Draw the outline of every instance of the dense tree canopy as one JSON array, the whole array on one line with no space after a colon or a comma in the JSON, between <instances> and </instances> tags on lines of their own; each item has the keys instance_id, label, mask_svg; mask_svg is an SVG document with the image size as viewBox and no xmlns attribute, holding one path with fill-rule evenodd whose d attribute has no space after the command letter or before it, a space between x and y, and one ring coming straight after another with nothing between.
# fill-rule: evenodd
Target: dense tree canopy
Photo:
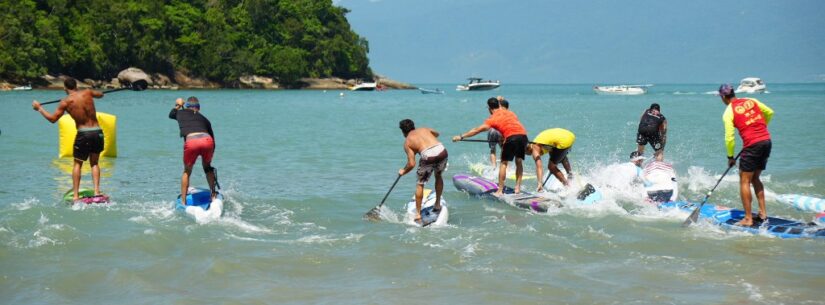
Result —
<instances>
[{"instance_id":1,"label":"dense tree canopy","mask_svg":"<svg viewBox=\"0 0 825 305\"><path fill-rule=\"evenodd\" d=\"M137 66L148 72L171 74L175 71L184 71L190 75L230 84L243 75L254 74L274 77L286 84L294 83L299 77L322 77L365 78L371 76L367 58L368 42L351 30L345 15L349 10L333 5L330 0L23 0L0 1L0 78L16 81L31 80L45 74L67 74L78 78L109 79L126 67Z\"/></svg>"}]
</instances>

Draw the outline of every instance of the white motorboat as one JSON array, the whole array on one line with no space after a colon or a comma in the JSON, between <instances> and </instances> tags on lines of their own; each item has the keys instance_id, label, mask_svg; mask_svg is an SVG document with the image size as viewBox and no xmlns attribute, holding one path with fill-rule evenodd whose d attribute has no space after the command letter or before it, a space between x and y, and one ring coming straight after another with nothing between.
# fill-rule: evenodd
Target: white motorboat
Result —
<instances>
[{"instance_id":1,"label":"white motorboat","mask_svg":"<svg viewBox=\"0 0 825 305\"><path fill-rule=\"evenodd\" d=\"M594 86L593 89L597 94L604 95L641 95L646 93L647 91L646 87L649 87L653 85L618 85L616 86Z\"/></svg>"},{"instance_id":2,"label":"white motorboat","mask_svg":"<svg viewBox=\"0 0 825 305\"><path fill-rule=\"evenodd\" d=\"M760 78L752 77L748 77L743 79L742 79L739 85L735 91L735 93L745 93L749 94L760 93L766 93L766 85Z\"/></svg>"},{"instance_id":3,"label":"white motorboat","mask_svg":"<svg viewBox=\"0 0 825 305\"><path fill-rule=\"evenodd\" d=\"M19 86L12 88L12 90L17 91L27 91L32 90L32 88L30 84L26 86Z\"/></svg>"},{"instance_id":4,"label":"white motorboat","mask_svg":"<svg viewBox=\"0 0 825 305\"><path fill-rule=\"evenodd\" d=\"M437 89L418 88L422 94L444 94L444 91L440 89L436 88Z\"/></svg>"},{"instance_id":5,"label":"white motorboat","mask_svg":"<svg viewBox=\"0 0 825 305\"><path fill-rule=\"evenodd\" d=\"M498 80L494 81L490 80L482 80L482 78L478 78L472 77L474 78L468 78L469 83L464 85L458 85L456 89L458 91L473 91L490 90L498 88L500 86L500 82Z\"/></svg>"},{"instance_id":6,"label":"white motorboat","mask_svg":"<svg viewBox=\"0 0 825 305\"><path fill-rule=\"evenodd\" d=\"M376 82L360 82L350 87L349 90L354 91L372 91L376 90L377 84Z\"/></svg>"}]
</instances>

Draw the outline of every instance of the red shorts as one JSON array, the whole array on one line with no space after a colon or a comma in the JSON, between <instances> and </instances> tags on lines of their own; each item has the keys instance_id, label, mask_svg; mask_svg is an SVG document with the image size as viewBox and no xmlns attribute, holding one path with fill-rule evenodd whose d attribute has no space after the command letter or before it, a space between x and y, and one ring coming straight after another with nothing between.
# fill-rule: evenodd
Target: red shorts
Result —
<instances>
[{"instance_id":1,"label":"red shorts","mask_svg":"<svg viewBox=\"0 0 825 305\"><path fill-rule=\"evenodd\" d=\"M191 139L187 139L184 144L184 150L183 157L184 165L189 166L193 166L198 156L201 156L203 162L211 162L214 153L215 145L212 137L208 136Z\"/></svg>"}]
</instances>

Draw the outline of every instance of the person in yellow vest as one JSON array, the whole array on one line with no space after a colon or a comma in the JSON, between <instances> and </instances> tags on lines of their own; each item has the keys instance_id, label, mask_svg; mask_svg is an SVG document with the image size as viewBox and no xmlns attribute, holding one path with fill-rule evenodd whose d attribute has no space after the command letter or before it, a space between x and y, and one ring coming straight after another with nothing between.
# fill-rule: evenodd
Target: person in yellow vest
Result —
<instances>
[{"instance_id":1,"label":"person in yellow vest","mask_svg":"<svg viewBox=\"0 0 825 305\"><path fill-rule=\"evenodd\" d=\"M569 186L569 181L572 177L572 169L567 156L575 141L575 136L571 131L560 128L551 128L543 131L530 142L527 147L527 152L530 153L535 161L538 184L537 191L543 191L543 168L541 156L545 154L549 154L548 163L548 168L551 174L555 176L558 180L566 186ZM556 164L562 164L567 174L567 178L563 175Z\"/></svg>"},{"instance_id":2,"label":"person in yellow vest","mask_svg":"<svg viewBox=\"0 0 825 305\"><path fill-rule=\"evenodd\" d=\"M743 219L735 225L744 226L753 226L751 185L752 185L758 201L759 206L758 221L762 222L767 219L766 206L764 192L764 187L760 179L761 172L765 170L772 146L771 137L767 127L775 111L754 98L736 98L732 85L722 84L718 91L722 101L726 106L723 116L725 131L725 141L729 167L735 166L736 162L734 155L735 148L734 129L738 130L744 146L739 157L740 183L740 194L745 213Z\"/></svg>"},{"instance_id":3,"label":"person in yellow vest","mask_svg":"<svg viewBox=\"0 0 825 305\"><path fill-rule=\"evenodd\" d=\"M38 112L51 123L57 122L67 111L76 123L77 132L74 143L73 151L74 163L72 172L73 190L73 201L79 200L79 188L81 177L81 169L84 161L89 160L92 170L92 175L95 195L100 197L100 169L98 163L100 155L104 147L104 135L97 119L94 98L101 98L105 95L99 91L87 89L78 91L76 79L68 78L64 80L64 88L67 95L58 105L53 114L44 109L36 100L32 102L33 109Z\"/></svg>"}]
</instances>

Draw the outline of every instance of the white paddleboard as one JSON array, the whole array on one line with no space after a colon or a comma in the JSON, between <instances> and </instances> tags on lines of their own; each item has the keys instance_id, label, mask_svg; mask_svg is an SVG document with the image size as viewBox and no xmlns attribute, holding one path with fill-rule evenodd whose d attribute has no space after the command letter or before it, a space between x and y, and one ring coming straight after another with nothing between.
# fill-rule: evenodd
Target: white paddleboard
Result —
<instances>
[{"instance_id":1,"label":"white paddleboard","mask_svg":"<svg viewBox=\"0 0 825 305\"><path fill-rule=\"evenodd\" d=\"M441 204L441 210L438 214L432 211L435 204L436 198L435 192L430 189L424 189L424 192L422 202L422 221L424 225L415 222L414 220L417 214L414 195L412 199L407 205L406 222L420 227L425 226L442 226L447 224L449 217L449 211L446 203L442 195Z\"/></svg>"}]
</instances>

